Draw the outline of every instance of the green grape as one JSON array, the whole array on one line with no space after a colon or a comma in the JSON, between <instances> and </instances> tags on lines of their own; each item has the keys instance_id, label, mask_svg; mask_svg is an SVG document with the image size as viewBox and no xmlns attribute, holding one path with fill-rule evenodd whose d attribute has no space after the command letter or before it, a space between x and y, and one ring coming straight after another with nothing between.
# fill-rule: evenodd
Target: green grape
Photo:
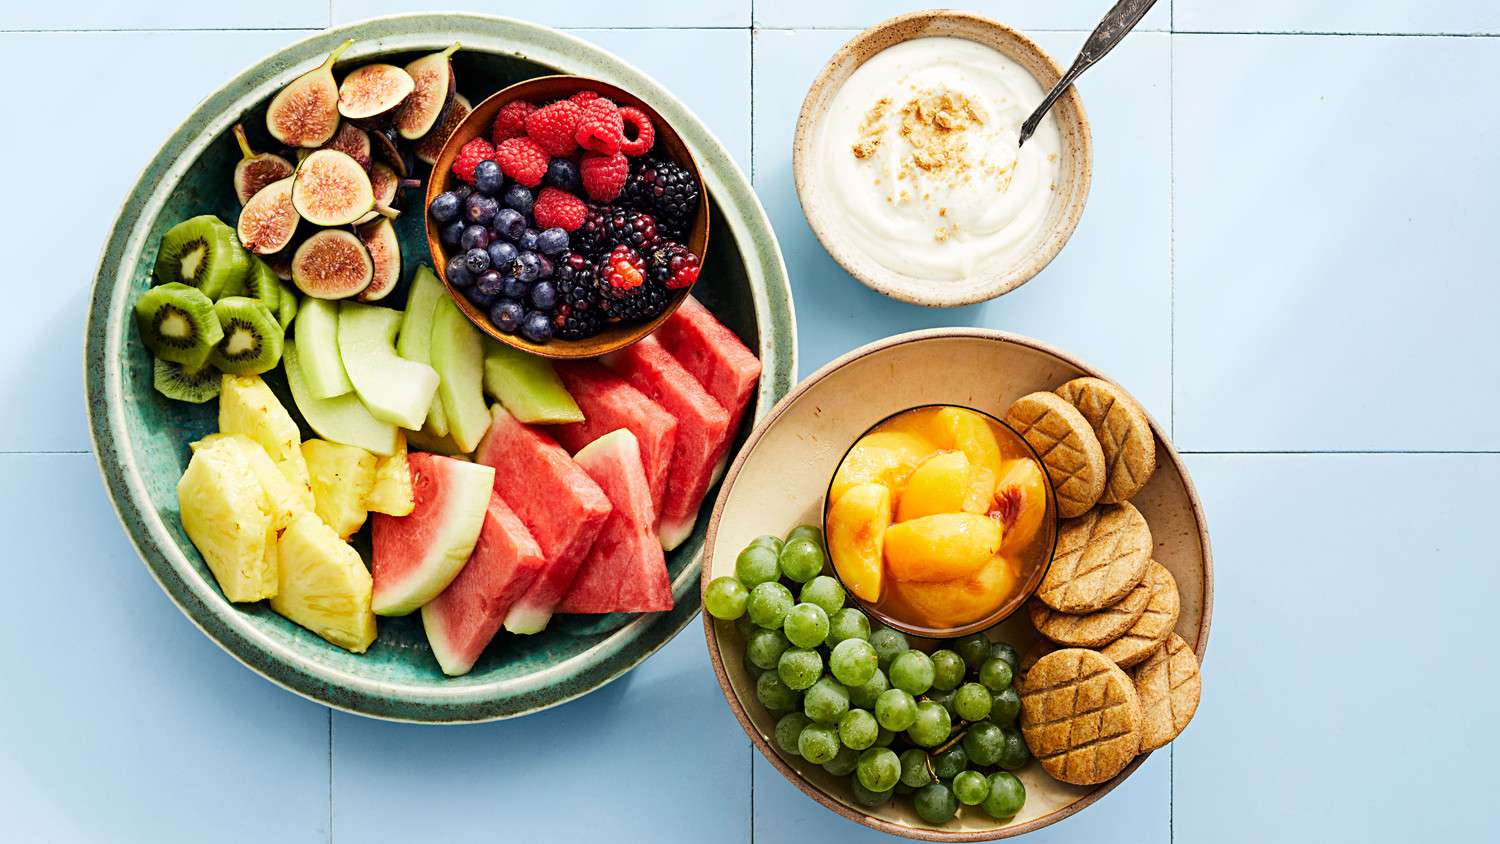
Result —
<instances>
[{"instance_id":1,"label":"green grape","mask_svg":"<svg viewBox=\"0 0 1500 844\"><path fill-rule=\"evenodd\" d=\"M877 652L879 668L888 669L895 656L909 649L909 644L904 634L889 628L883 627L870 633L869 641Z\"/></svg>"},{"instance_id":2,"label":"green grape","mask_svg":"<svg viewBox=\"0 0 1500 844\"><path fill-rule=\"evenodd\" d=\"M839 746L839 741L836 731L830 727L814 723L804 728L799 736L798 745L800 755L810 762L820 765L827 763L836 756Z\"/></svg>"},{"instance_id":3,"label":"green grape","mask_svg":"<svg viewBox=\"0 0 1500 844\"><path fill-rule=\"evenodd\" d=\"M1013 723L1020 710L1020 696L1014 687L1009 687L1001 691L994 693L992 697L992 706L989 718L994 722L1003 726Z\"/></svg>"},{"instance_id":4,"label":"green grape","mask_svg":"<svg viewBox=\"0 0 1500 844\"><path fill-rule=\"evenodd\" d=\"M951 780L960 772L968 768L971 761L960 743L940 753L931 754L932 769L938 778L945 781Z\"/></svg>"},{"instance_id":5,"label":"green grape","mask_svg":"<svg viewBox=\"0 0 1500 844\"><path fill-rule=\"evenodd\" d=\"M747 603L747 611L750 618L761 627L769 629L781 629L786 614L792 609L793 601L790 590L779 582L769 581L758 584L751 590Z\"/></svg>"},{"instance_id":6,"label":"green grape","mask_svg":"<svg viewBox=\"0 0 1500 844\"><path fill-rule=\"evenodd\" d=\"M956 690L947 690L943 691L929 691L925 698L939 704L948 712L951 721L960 719L955 705L956 697Z\"/></svg>"},{"instance_id":7,"label":"green grape","mask_svg":"<svg viewBox=\"0 0 1500 844\"><path fill-rule=\"evenodd\" d=\"M806 539L821 547L823 543L823 533L821 529L814 525L801 525L792 529L788 534L786 540L787 544L800 539Z\"/></svg>"},{"instance_id":8,"label":"green grape","mask_svg":"<svg viewBox=\"0 0 1500 844\"><path fill-rule=\"evenodd\" d=\"M842 683L852 688L859 687L870 681L879 670L878 657L873 646L863 639L847 639L834 647L829 657L829 667L834 676Z\"/></svg>"},{"instance_id":9,"label":"green grape","mask_svg":"<svg viewBox=\"0 0 1500 844\"><path fill-rule=\"evenodd\" d=\"M869 748L860 755L856 775L861 784L872 791L890 791L899 780L902 768L897 754L887 748Z\"/></svg>"},{"instance_id":10,"label":"green grape","mask_svg":"<svg viewBox=\"0 0 1500 844\"><path fill-rule=\"evenodd\" d=\"M996 657L990 657L982 664L979 674L980 682L992 691L1000 691L1010 686L1012 681L1013 673L1011 665L1002 658Z\"/></svg>"},{"instance_id":11,"label":"green grape","mask_svg":"<svg viewBox=\"0 0 1500 844\"><path fill-rule=\"evenodd\" d=\"M830 629L825 644L830 647L834 647L841 642L848 639L868 640L870 633L870 626L868 618L864 613L854 607L846 607L830 615Z\"/></svg>"},{"instance_id":12,"label":"green grape","mask_svg":"<svg viewBox=\"0 0 1500 844\"><path fill-rule=\"evenodd\" d=\"M1024 805L1026 798L1024 785L1015 775L1007 771L993 773L989 778L989 792L981 804L985 813L998 820L1006 820L1017 814Z\"/></svg>"},{"instance_id":13,"label":"green grape","mask_svg":"<svg viewBox=\"0 0 1500 844\"><path fill-rule=\"evenodd\" d=\"M793 690L800 691L810 688L822 674L823 668L822 657L818 651L799 648L788 648L780 655L777 666L777 673L782 682Z\"/></svg>"},{"instance_id":14,"label":"green grape","mask_svg":"<svg viewBox=\"0 0 1500 844\"><path fill-rule=\"evenodd\" d=\"M814 648L822 644L829 630L829 617L822 607L809 603L799 603L792 607L785 617L783 623L783 629L790 641L799 647L806 648Z\"/></svg>"},{"instance_id":15,"label":"green grape","mask_svg":"<svg viewBox=\"0 0 1500 844\"><path fill-rule=\"evenodd\" d=\"M774 713L786 712L795 708L797 703L797 692L791 689L782 681L775 672L768 671L757 678L756 687L756 695L759 702L768 710Z\"/></svg>"},{"instance_id":16,"label":"green grape","mask_svg":"<svg viewBox=\"0 0 1500 844\"><path fill-rule=\"evenodd\" d=\"M878 731L874 746L879 747L887 747L891 746L898 734L881 726Z\"/></svg>"},{"instance_id":17,"label":"green grape","mask_svg":"<svg viewBox=\"0 0 1500 844\"><path fill-rule=\"evenodd\" d=\"M787 755L800 756L798 740L802 730L812 722L802 712L790 712L779 719L774 730L774 740L778 748Z\"/></svg>"},{"instance_id":18,"label":"green grape","mask_svg":"<svg viewBox=\"0 0 1500 844\"><path fill-rule=\"evenodd\" d=\"M1003 746L997 762L1000 767L1010 771L1018 770L1024 767L1031 759L1031 754L1021 731L1011 728L1002 728L1003 738Z\"/></svg>"},{"instance_id":19,"label":"green grape","mask_svg":"<svg viewBox=\"0 0 1500 844\"><path fill-rule=\"evenodd\" d=\"M762 535L755 538L750 544L752 546L758 546L770 548L774 552L779 553L783 545L783 540L777 536L771 535Z\"/></svg>"},{"instance_id":20,"label":"green grape","mask_svg":"<svg viewBox=\"0 0 1500 844\"><path fill-rule=\"evenodd\" d=\"M925 747L934 747L944 742L951 735L951 720L948 711L940 704L928 700L917 703L916 718L908 729L907 734L915 744Z\"/></svg>"},{"instance_id":21,"label":"green grape","mask_svg":"<svg viewBox=\"0 0 1500 844\"><path fill-rule=\"evenodd\" d=\"M846 746L840 746L834 757L823 765L824 770L835 776L847 776L855 771L860 755L859 751Z\"/></svg>"},{"instance_id":22,"label":"green grape","mask_svg":"<svg viewBox=\"0 0 1500 844\"><path fill-rule=\"evenodd\" d=\"M915 793L914 806L919 818L931 824L942 824L952 819L957 810L957 802L952 791L946 784L934 783L923 787Z\"/></svg>"},{"instance_id":23,"label":"green grape","mask_svg":"<svg viewBox=\"0 0 1500 844\"><path fill-rule=\"evenodd\" d=\"M901 732L910 728L916 720L918 705L915 699L909 692L899 689L889 689L878 696L875 708L875 714L879 725L894 732Z\"/></svg>"},{"instance_id":24,"label":"green grape","mask_svg":"<svg viewBox=\"0 0 1500 844\"><path fill-rule=\"evenodd\" d=\"M892 793L903 796L909 795L916 790L902 782L899 782L894 788Z\"/></svg>"},{"instance_id":25,"label":"green grape","mask_svg":"<svg viewBox=\"0 0 1500 844\"><path fill-rule=\"evenodd\" d=\"M971 725L961 744L975 765L982 767L989 767L998 763L1005 748L1005 737L1001 728L991 722L983 721Z\"/></svg>"},{"instance_id":26,"label":"green grape","mask_svg":"<svg viewBox=\"0 0 1500 844\"><path fill-rule=\"evenodd\" d=\"M737 631L743 639L747 640L754 631L761 629L749 618L748 614L744 614L735 620L735 627Z\"/></svg>"},{"instance_id":27,"label":"green grape","mask_svg":"<svg viewBox=\"0 0 1500 844\"><path fill-rule=\"evenodd\" d=\"M849 707L849 695L847 689L831 677L825 676L816 681L806 692L803 699L803 709L805 714L818 724L831 726L837 724Z\"/></svg>"},{"instance_id":28,"label":"green grape","mask_svg":"<svg viewBox=\"0 0 1500 844\"><path fill-rule=\"evenodd\" d=\"M931 688L934 677L934 665L927 653L917 650L907 650L894 657L890 664L889 678L893 686L915 695L923 694Z\"/></svg>"},{"instance_id":29,"label":"green grape","mask_svg":"<svg viewBox=\"0 0 1500 844\"><path fill-rule=\"evenodd\" d=\"M890 687L885 673L877 668L869 681L857 687L850 687L850 696L852 705L867 709L873 709L880 694Z\"/></svg>"},{"instance_id":30,"label":"green grape","mask_svg":"<svg viewBox=\"0 0 1500 844\"><path fill-rule=\"evenodd\" d=\"M982 633L974 633L956 640L953 644L953 648L961 656L970 671L978 671L982 664L989 656L991 644L989 639Z\"/></svg>"},{"instance_id":31,"label":"green grape","mask_svg":"<svg viewBox=\"0 0 1500 844\"><path fill-rule=\"evenodd\" d=\"M930 655L934 666L933 688L940 690L954 690L962 683L968 668L962 658L955 651L948 649L940 649L935 651Z\"/></svg>"},{"instance_id":32,"label":"green grape","mask_svg":"<svg viewBox=\"0 0 1500 844\"><path fill-rule=\"evenodd\" d=\"M964 805L978 805L988 796L990 789L990 783L983 773L972 770L966 770L959 773L954 779L952 786L956 799Z\"/></svg>"},{"instance_id":33,"label":"green grape","mask_svg":"<svg viewBox=\"0 0 1500 844\"><path fill-rule=\"evenodd\" d=\"M755 665L765 671L777 668L780 657L790 644L781 630L758 628L748 639L746 643L747 658Z\"/></svg>"},{"instance_id":34,"label":"green grape","mask_svg":"<svg viewBox=\"0 0 1500 844\"><path fill-rule=\"evenodd\" d=\"M1004 660L1010 665L1013 675L1019 673L1020 656L1016 649L1010 644L1005 642L996 642L991 644L988 656L992 658L998 658Z\"/></svg>"},{"instance_id":35,"label":"green grape","mask_svg":"<svg viewBox=\"0 0 1500 844\"><path fill-rule=\"evenodd\" d=\"M778 558L781 570L787 578L800 583L808 582L822 572L825 562L825 557L821 546L805 538L791 539L781 548Z\"/></svg>"},{"instance_id":36,"label":"green grape","mask_svg":"<svg viewBox=\"0 0 1500 844\"><path fill-rule=\"evenodd\" d=\"M879 726L875 718L869 711L862 709L851 709L840 718L838 729L841 740L846 747L856 750L863 750L874 745L879 733Z\"/></svg>"},{"instance_id":37,"label":"green grape","mask_svg":"<svg viewBox=\"0 0 1500 844\"><path fill-rule=\"evenodd\" d=\"M955 691L954 703L954 709L961 720L973 722L985 719L989 714L992 707L992 697L991 692L979 683L970 682L965 684Z\"/></svg>"},{"instance_id":38,"label":"green grape","mask_svg":"<svg viewBox=\"0 0 1500 844\"><path fill-rule=\"evenodd\" d=\"M777 561L777 552L765 546L752 544L741 551L736 560L735 576L747 587L752 588L761 583L779 580L780 573Z\"/></svg>"},{"instance_id":39,"label":"green grape","mask_svg":"<svg viewBox=\"0 0 1500 844\"><path fill-rule=\"evenodd\" d=\"M851 788L855 802L863 807L871 809L877 808L885 804L891 797L892 791L873 792L865 788L859 781L857 776L851 780Z\"/></svg>"},{"instance_id":40,"label":"green grape","mask_svg":"<svg viewBox=\"0 0 1500 844\"><path fill-rule=\"evenodd\" d=\"M705 607L713 617L724 620L734 620L744 616L749 591L740 581L733 577L724 576L712 580L705 589L703 600Z\"/></svg>"},{"instance_id":41,"label":"green grape","mask_svg":"<svg viewBox=\"0 0 1500 844\"><path fill-rule=\"evenodd\" d=\"M803 585L800 591L800 600L819 605L830 615L837 612L844 607L845 593L843 586L833 577L826 575L818 575Z\"/></svg>"},{"instance_id":42,"label":"green grape","mask_svg":"<svg viewBox=\"0 0 1500 844\"><path fill-rule=\"evenodd\" d=\"M764 670L757 665L752 661L750 652L747 648L742 655L742 663L745 669L752 679L758 678Z\"/></svg>"},{"instance_id":43,"label":"green grape","mask_svg":"<svg viewBox=\"0 0 1500 844\"><path fill-rule=\"evenodd\" d=\"M932 776L927 766L927 753L919 748L911 748L902 752L899 757L901 765L900 783L910 788L919 788L932 782Z\"/></svg>"}]
</instances>

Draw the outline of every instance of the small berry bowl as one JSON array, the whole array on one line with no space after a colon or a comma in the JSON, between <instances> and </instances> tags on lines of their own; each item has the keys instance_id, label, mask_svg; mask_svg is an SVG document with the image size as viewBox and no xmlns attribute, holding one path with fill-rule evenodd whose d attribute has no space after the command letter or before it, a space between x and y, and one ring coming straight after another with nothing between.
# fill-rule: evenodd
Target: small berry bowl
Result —
<instances>
[{"instance_id":1,"label":"small berry bowl","mask_svg":"<svg viewBox=\"0 0 1500 844\"><path fill-rule=\"evenodd\" d=\"M581 76L555 75L529 79L506 87L474 106L471 112L457 125L437 156L427 187L424 208L425 230L434 267L461 311L486 334L507 345L550 358L589 358L618 351L653 332L684 301L692 285L667 290L665 306L652 317L631 321L610 322L598 333L574 340L555 335L543 342L535 342L518 331L502 331L485 308L476 304L449 278L448 263L466 252L462 245L445 244L442 234L443 223L433 215L433 200L465 183L453 171L464 145L477 138L490 139L496 118L505 106L519 99L535 104L548 104L587 91L609 99L623 109L630 106L643 112L654 128L655 140L650 153L676 163L690 175L699 192L697 207L680 242L703 264L708 241L709 217L707 193L697 164L680 136L648 103L609 83ZM507 207L503 190L500 195L500 213Z\"/></svg>"}]
</instances>

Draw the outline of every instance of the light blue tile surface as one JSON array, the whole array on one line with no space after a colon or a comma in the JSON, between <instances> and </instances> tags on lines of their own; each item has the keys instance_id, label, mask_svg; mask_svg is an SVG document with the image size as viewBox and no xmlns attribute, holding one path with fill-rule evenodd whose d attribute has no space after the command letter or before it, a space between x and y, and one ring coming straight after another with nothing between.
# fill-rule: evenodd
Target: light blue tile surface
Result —
<instances>
[{"instance_id":1,"label":"light blue tile surface","mask_svg":"<svg viewBox=\"0 0 1500 844\"><path fill-rule=\"evenodd\" d=\"M1219 455L1188 458L1215 532L1216 596L1213 628L1204 668L1204 695L1195 720L1175 744L1175 829L1183 842L1347 841L1494 841L1500 833L1492 807L1495 764L1500 738L1494 731L1493 619L1500 586L1492 528L1500 455Z\"/></svg>"},{"instance_id":2,"label":"light blue tile surface","mask_svg":"<svg viewBox=\"0 0 1500 844\"><path fill-rule=\"evenodd\" d=\"M293 29L325 27L330 20L328 3L323 0L230 0L216 3L197 0L153 0L137 3L127 3L116 0L75 0L66 3L18 2L7 3L0 15L0 31L39 30Z\"/></svg>"},{"instance_id":3,"label":"light blue tile surface","mask_svg":"<svg viewBox=\"0 0 1500 844\"><path fill-rule=\"evenodd\" d=\"M1312 38L1300 36L1176 36L1175 58L1176 433L1179 446L1195 450L1498 449L1500 431L1494 417L1500 373L1500 288L1495 282L1500 249L1494 222L1500 215L1500 162L1489 139L1500 136L1500 112L1476 97L1478 80L1500 79L1500 42L1486 38ZM1322 86L1305 84L1314 74L1324 77Z\"/></svg>"},{"instance_id":4,"label":"light blue tile surface","mask_svg":"<svg viewBox=\"0 0 1500 844\"><path fill-rule=\"evenodd\" d=\"M1488 0L1369 0L1353 3L1342 0L1261 0L1249 3L1218 0L1174 0L1174 28L1179 31L1245 32L1384 33L1500 33L1500 5Z\"/></svg>"},{"instance_id":5,"label":"light blue tile surface","mask_svg":"<svg viewBox=\"0 0 1500 844\"><path fill-rule=\"evenodd\" d=\"M107 500L91 454L0 456L0 535L5 536L6 611L0 614L0 666L5 678L0 708L0 838L15 842L252 840L298 842L328 840L328 710L279 689L248 671L197 631L157 587L127 541Z\"/></svg>"},{"instance_id":6,"label":"light blue tile surface","mask_svg":"<svg viewBox=\"0 0 1500 844\"><path fill-rule=\"evenodd\" d=\"M825 2L802 0L754 0L754 14L756 26L772 28L847 27L862 28L892 16L933 7L894 0L829 0ZM1113 0L980 0L953 6L966 11L974 11L1018 28L1033 30L1092 30L1106 11L1113 5ZM1160 0L1139 26L1144 29L1165 30L1170 28L1172 3L1185 0Z\"/></svg>"},{"instance_id":7,"label":"light blue tile surface","mask_svg":"<svg viewBox=\"0 0 1500 844\"><path fill-rule=\"evenodd\" d=\"M636 28L687 27L748 27L750 19L749 0L695 0L691 2L652 2L648 0L568 0L564 2L522 2L518 0L330 0L334 23L338 24L372 16L421 11L460 11L512 17L559 27L613 27Z\"/></svg>"}]
</instances>

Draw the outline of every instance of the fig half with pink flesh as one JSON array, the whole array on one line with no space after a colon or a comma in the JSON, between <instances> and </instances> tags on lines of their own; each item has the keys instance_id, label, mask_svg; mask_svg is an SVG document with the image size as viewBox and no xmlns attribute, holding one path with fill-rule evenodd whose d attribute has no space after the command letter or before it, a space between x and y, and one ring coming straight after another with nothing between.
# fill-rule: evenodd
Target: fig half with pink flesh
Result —
<instances>
[{"instance_id":1,"label":"fig half with pink flesh","mask_svg":"<svg viewBox=\"0 0 1500 844\"><path fill-rule=\"evenodd\" d=\"M260 255L268 255L284 248L292 239L301 217L293 202L294 176L289 176L260 189L242 208L237 222L236 233L242 245L251 252Z\"/></svg>"},{"instance_id":2,"label":"fig half with pink flesh","mask_svg":"<svg viewBox=\"0 0 1500 844\"><path fill-rule=\"evenodd\" d=\"M456 82L451 63L451 55L461 47L456 43L445 50L419 58L408 64L405 69L414 81L415 87L397 114L394 125L402 138L415 141L427 134L434 126L439 125L456 92Z\"/></svg>"},{"instance_id":3,"label":"fig half with pink flesh","mask_svg":"<svg viewBox=\"0 0 1500 844\"><path fill-rule=\"evenodd\" d=\"M369 253L372 263L372 279L366 288L356 295L360 301L376 301L384 298L394 290L401 278L401 254L399 241L392 221L387 218L381 218L358 229L358 235Z\"/></svg>"},{"instance_id":4,"label":"fig half with pink flesh","mask_svg":"<svg viewBox=\"0 0 1500 844\"><path fill-rule=\"evenodd\" d=\"M369 134L358 126L348 121L342 121L334 137L320 148L337 150L346 153L365 169L369 171L373 160L373 151Z\"/></svg>"},{"instance_id":5,"label":"fig half with pink flesh","mask_svg":"<svg viewBox=\"0 0 1500 844\"><path fill-rule=\"evenodd\" d=\"M447 139L462 121L473 110L469 100L461 94L455 94L453 101L441 122L415 143L415 154L418 159L429 165L435 164Z\"/></svg>"},{"instance_id":6,"label":"fig half with pink flesh","mask_svg":"<svg viewBox=\"0 0 1500 844\"><path fill-rule=\"evenodd\" d=\"M292 258L293 283L306 295L322 299L344 299L358 294L368 287L373 277L374 265L369 251L359 237L347 230L330 228L317 231L298 247Z\"/></svg>"},{"instance_id":7,"label":"fig half with pink flesh","mask_svg":"<svg viewBox=\"0 0 1500 844\"><path fill-rule=\"evenodd\" d=\"M369 175L354 158L343 152L331 149L319 149L308 155L301 163L292 179L292 203L302 217L315 225L334 226L351 224L362 217L374 207L375 199Z\"/></svg>"},{"instance_id":8,"label":"fig half with pink flesh","mask_svg":"<svg viewBox=\"0 0 1500 844\"><path fill-rule=\"evenodd\" d=\"M348 120L367 125L380 125L388 121L402 106L416 87L411 75L405 70L390 64L376 63L363 66L349 73L340 84L337 105L339 113Z\"/></svg>"},{"instance_id":9,"label":"fig half with pink flesh","mask_svg":"<svg viewBox=\"0 0 1500 844\"><path fill-rule=\"evenodd\" d=\"M269 152L255 153L250 145L242 124L235 124L233 133L243 156L236 164L233 174L233 184L238 201L242 206L267 185L292 175L294 167L288 160L279 155Z\"/></svg>"},{"instance_id":10,"label":"fig half with pink flesh","mask_svg":"<svg viewBox=\"0 0 1500 844\"><path fill-rule=\"evenodd\" d=\"M297 78L282 88L270 102L266 115L267 128L272 137L285 145L295 147L318 148L332 139L339 125L338 92L332 70L337 59L354 43L352 39L346 41L333 51L320 66Z\"/></svg>"}]
</instances>

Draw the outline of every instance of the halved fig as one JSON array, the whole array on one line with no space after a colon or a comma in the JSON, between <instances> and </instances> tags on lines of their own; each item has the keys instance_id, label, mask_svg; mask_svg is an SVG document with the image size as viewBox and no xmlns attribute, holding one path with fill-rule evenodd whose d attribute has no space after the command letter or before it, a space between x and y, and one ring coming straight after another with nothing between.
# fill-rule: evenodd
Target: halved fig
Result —
<instances>
[{"instance_id":1,"label":"halved fig","mask_svg":"<svg viewBox=\"0 0 1500 844\"><path fill-rule=\"evenodd\" d=\"M368 132L348 121L342 121L334 137L320 148L337 150L347 154L368 171L372 165L373 157L371 141Z\"/></svg>"},{"instance_id":2,"label":"halved fig","mask_svg":"<svg viewBox=\"0 0 1500 844\"><path fill-rule=\"evenodd\" d=\"M440 123L416 142L414 151L417 158L429 165L434 165L447 139L462 121L473 110L469 100L461 94L455 94L453 101Z\"/></svg>"},{"instance_id":3,"label":"halved fig","mask_svg":"<svg viewBox=\"0 0 1500 844\"><path fill-rule=\"evenodd\" d=\"M319 67L295 79L279 91L269 104L266 115L267 128L272 137L287 146L315 148L323 145L333 137L338 127L339 117L337 106L338 94L332 71L335 61L354 43L351 38L334 50Z\"/></svg>"},{"instance_id":4,"label":"halved fig","mask_svg":"<svg viewBox=\"0 0 1500 844\"><path fill-rule=\"evenodd\" d=\"M277 252L261 256L263 262L267 264L281 281L288 282L292 280L291 265L293 255L295 250L292 244L288 244L288 246Z\"/></svg>"},{"instance_id":5,"label":"halved fig","mask_svg":"<svg viewBox=\"0 0 1500 844\"><path fill-rule=\"evenodd\" d=\"M389 64L377 63L360 67L346 76L339 87L337 107L340 114L349 120L368 125L379 125L384 123L400 109L415 88L415 83L406 70Z\"/></svg>"},{"instance_id":6,"label":"halved fig","mask_svg":"<svg viewBox=\"0 0 1500 844\"><path fill-rule=\"evenodd\" d=\"M401 137L410 140L419 139L440 123L456 91L456 82L451 63L451 56L461 45L456 42L446 50L416 59L405 67L416 86L396 116L394 124Z\"/></svg>"},{"instance_id":7,"label":"halved fig","mask_svg":"<svg viewBox=\"0 0 1500 844\"><path fill-rule=\"evenodd\" d=\"M400 245L391 220L383 218L358 229L358 235L369 253L372 263L372 279L366 288L356 295L360 301L374 301L382 299L395 289L401 278L401 258Z\"/></svg>"},{"instance_id":8,"label":"halved fig","mask_svg":"<svg viewBox=\"0 0 1500 844\"><path fill-rule=\"evenodd\" d=\"M289 176L260 189L242 208L237 223L236 232L241 244L248 250L258 255L268 255L284 248L292 239L301 218L293 203L294 177Z\"/></svg>"},{"instance_id":9,"label":"halved fig","mask_svg":"<svg viewBox=\"0 0 1500 844\"><path fill-rule=\"evenodd\" d=\"M405 178L410 172L412 168L409 155L398 142L399 136L394 126L373 130L368 133L372 144L374 159L388 164L400 177Z\"/></svg>"},{"instance_id":10,"label":"halved fig","mask_svg":"<svg viewBox=\"0 0 1500 844\"><path fill-rule=\"evenodd\" d=\"M237 162L233 174L233 184L238 201L242 206L267 185L292 175L294 167L288 160L279 155L270 152L254 153L242 125L237 123L232 130L242 154L241 160Z\"/></svg>"},{"instance_id":11,"label":"halved fig","mask_svg":"<svg viewBox=\"0 0 1500 844\"><path fill-rule=\"evenodd\" d=\"M291 200L298 213L312 224L322 226L336 226L350 224L364 216L374 205L374 196L369 176L357 161L344 152L330 149L319 149L308 155L301 163L293 177Z\"/></svg>"},{"instance_id":12,"label":"halved fig","mask_svg":"<svg viewBox=\"0 0 1500 844\"><path fill-rule=\"evenodd\" d=\"M306 295L322 299L342 299L356 295L368 287L373 277L373 264L370 253L359 237L344 229L324 229L314 233L296 249L292 261L292 278L295 285Z\"/></svg>"},{"instance_id":13,"label":"halved fig","mask_svg":"<svg viewBox=\"0 0 1500 844\"><path fill-rule=\"evenodd\" d=\"M377 207L383 206L394 209L396 198L402 181L389 166L382 162L373 165L370 174L370 179L377 208L373 209L356 221L355 225L365 225L383 214Z\"/></svg>"}]
</instances>

